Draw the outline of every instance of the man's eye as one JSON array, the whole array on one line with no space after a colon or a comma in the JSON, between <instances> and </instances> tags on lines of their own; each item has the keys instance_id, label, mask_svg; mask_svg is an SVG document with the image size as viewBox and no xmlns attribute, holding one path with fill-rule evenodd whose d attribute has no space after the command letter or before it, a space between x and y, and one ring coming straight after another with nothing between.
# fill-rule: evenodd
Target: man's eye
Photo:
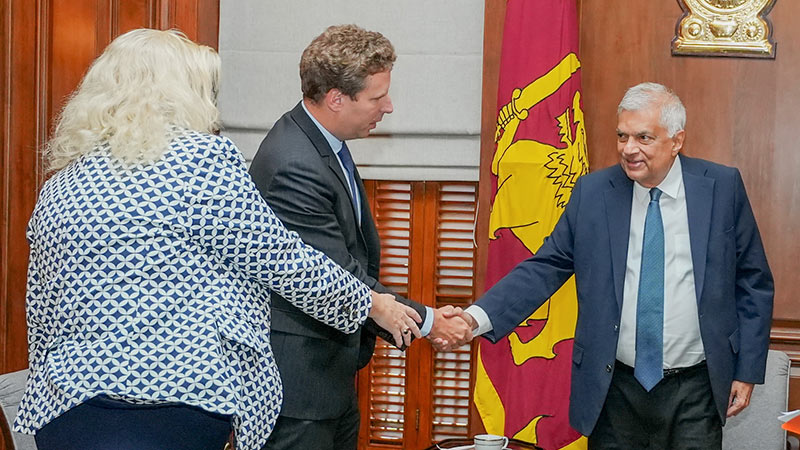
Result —
<instances>
[{"instance_id":1,"label":"man's eye","mask_svg":"<svg viewBox=\"0 0 800 450\"><path fill-rule=\"evenodd\" d=\"M654 137L647 135L642 135L638 136L639 143L640 142L644 144L651 143L654 141Z\"/></svg>"},{"instance_id":2,"label":"man's eye","mask_svg":"<svg viewBox=\"0 0 800 450\"><path fill-rule=\"evenodd\" d=\"M617 135L618 137L618 141L621 142L626 142L628 139L628 135L622 133L618 133Z\"/></svg>"}]
</instances>

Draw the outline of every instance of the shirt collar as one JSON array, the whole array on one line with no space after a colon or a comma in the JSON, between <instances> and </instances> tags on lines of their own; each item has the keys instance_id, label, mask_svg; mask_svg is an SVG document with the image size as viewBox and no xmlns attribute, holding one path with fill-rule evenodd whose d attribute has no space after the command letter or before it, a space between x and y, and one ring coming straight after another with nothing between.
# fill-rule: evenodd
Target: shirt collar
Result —
<instances>
[{"instance_id":1,"label":"shirt collar","mask_svg":"<svg viewBox=\"0 0 800 450\"><path fill-rule=\"evenodd\" d=\"M323 135L329 144L331 148L337 155L341 151L342 145L342 141L337 138L318 122L316 118L309 112L306 106L304 101L301 101L302 108L312 121L317 127Z\"/></svg>"},{"instance_id":2,"label":"shirt collar","mask_svg":"<svg viewBox=\"0 0 800 450\"><path fill-rule=\"evenodd\" d=\"M675 159L669 171L664 179L660 184L656 186L665 195L673 199L676 199L683 181L680 156L675 158ZM648 203L650 200L649 193L650 189L644 187L637 182L634 182L634 195L637 201Z\"/></svg>"}]
</instances>

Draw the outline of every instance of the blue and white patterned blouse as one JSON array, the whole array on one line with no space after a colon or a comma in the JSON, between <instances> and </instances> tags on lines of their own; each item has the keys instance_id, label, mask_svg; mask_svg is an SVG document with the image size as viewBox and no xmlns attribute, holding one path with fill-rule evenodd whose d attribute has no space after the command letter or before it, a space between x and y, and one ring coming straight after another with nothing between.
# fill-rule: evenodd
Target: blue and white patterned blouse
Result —
<instances>
[{"instance_id":1,"label":"blue and white patterned blouse","mask_svg":"<svg viewBox=\"0 0 800 450\"><path fill-rule=\"evenodd\" d=\"M173 140L169 150L154 164L127 168L109 157L105 147L70 164L45 183L29 224L30 258L27 287L27 315L30 375L15 423L15 430L31 434L62 413L99 394L141 402L179 402L217 413L233 415L240 449L260 449L274 425L282 401L281 384L270 346L270 291L274 291L320 321L346 333L354 333L367 316L372 303L368 288L319 252L303 244L297 234L286 230L259 194L248 175L240 151L226 138L186 130Z\"/></svg>"}]
</instances>

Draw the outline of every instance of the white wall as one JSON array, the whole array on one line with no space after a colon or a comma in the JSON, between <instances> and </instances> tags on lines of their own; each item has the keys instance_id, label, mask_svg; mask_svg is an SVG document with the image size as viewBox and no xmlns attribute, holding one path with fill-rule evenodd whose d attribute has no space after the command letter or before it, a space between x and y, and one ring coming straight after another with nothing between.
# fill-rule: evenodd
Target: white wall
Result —
<instances>
[{"instance_id":1,"label":"white wall","mask_svg":"<svg viewBox=\"0 0 800 450\"><path fill-rule=\"evenodd\" d=\"M292 108L301 98L298 65L302 49L329 25L351 23L380 32L390 39L399 55L392 74L391 96L394 104L394 113L385 117L371 137L347 143L362 175L369 179L438 180L478 180L484 0L220 0L220 49L223 65L220 105L224 127L223 133L232 139L250 161L267 131L282 114Z\"/></svg>"}]
</instances>

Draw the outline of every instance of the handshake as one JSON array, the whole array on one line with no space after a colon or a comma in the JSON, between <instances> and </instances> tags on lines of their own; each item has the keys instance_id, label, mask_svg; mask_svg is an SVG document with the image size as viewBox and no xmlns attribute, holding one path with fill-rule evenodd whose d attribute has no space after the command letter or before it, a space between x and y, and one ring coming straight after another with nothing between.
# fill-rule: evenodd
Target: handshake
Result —
<instances>
[{"instance_id":1,"label":"handshake","mask_svg":"<svg viewBox=\"0 0 800 450\"><path fill-rule=\"evenodd\" d=\"M427 337L437 351L451 351L470 342L473 338L473 330L477 328L477 324L472 316L464 311L459 307L455 307L451 305L447 305L434 310L434 320L432 329Z\"/></svg>"},{"instance_id":2,"label":"handshake","mask_svg":"<svg viewBox=\"0 0 800 450\"><path fill-rule=\"evenodd\" d=\"M421 336L418 325L422 320L418 313L413 309L395 300L392 294L382 294L372 291L373 307L369 315L374 320L378 326L391 333L394 342L400 349L410 345L412 336L419 338ZM459 307L448 305L434 310L433 324L430 332L426 337L432 344L437 351L450 351L467 343L473 339L472 330L478 326L472 316L465 312Z\"/></svg>"}]
</instances>

